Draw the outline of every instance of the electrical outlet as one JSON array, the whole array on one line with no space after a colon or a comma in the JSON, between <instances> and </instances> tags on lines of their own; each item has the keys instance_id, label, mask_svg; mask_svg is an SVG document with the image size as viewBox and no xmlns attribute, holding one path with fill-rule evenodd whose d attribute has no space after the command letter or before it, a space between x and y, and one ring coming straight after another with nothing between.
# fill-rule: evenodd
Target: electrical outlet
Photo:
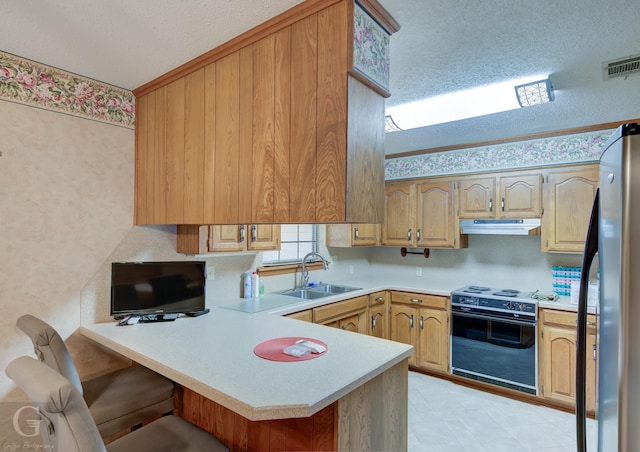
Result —
<instances>
[{"instance_id":1,"label":"electrical outlet","mask_svg":"<svg viewBox=\"0 0 640 452\"><path fill-rule=\"evenodd\" d=\"M420 277L421 275L422 277L422 268L420 267L416 267L416 276Z\"/></svg>"},{"instance_id":2,"label":"electrical outlet","mask_svg":"<svg viewBox=\"0 0 640 452\"><path fill-rule=\"evenodd\" d=\"M215 277L215 267L211 265L207 265L207 279L209 280L213 280Z\"/></svg>"},{"instance_id":3,"label":"electrical outlet","mask_svg":"<svg viewBox=\"0 0 640 452\"><path fill-rule=\"evenodd\" d=\"M349 272L352 276L354 273L354 267L355 266L351 265L349 267Z\"/></svg>"},{"instance_id":4,"label":"electrical outlet","mask_svg":"<svg viewBox=\"0 0 640 452\"><path fill-rule=\"evenodd\" d=\"M337 265L338 263L338 257L336 256L331 256L331 262L333 265Z\"/></svg>"}]
</instances>

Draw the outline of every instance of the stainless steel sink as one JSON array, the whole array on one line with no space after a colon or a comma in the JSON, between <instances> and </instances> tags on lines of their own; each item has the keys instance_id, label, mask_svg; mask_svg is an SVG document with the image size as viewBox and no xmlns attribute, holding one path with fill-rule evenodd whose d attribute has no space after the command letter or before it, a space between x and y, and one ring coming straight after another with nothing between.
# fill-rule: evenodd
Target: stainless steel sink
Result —
<instances>
[{"instance_id":1,"label":"stainless steel sink","mask_svg":"<svg viewBox=\"0 0 640 452\"><path fill-rule=\"evenodd\" d=\"M294 297L307 300L310 299L315 299L325 297L331 295L327 293L315 291L308 289L293 289L285 291L280 293L283 295Z\"/></svg>"},{"instance_id":2,"label":"stainless steel sink","mask_svg":"<svg viewBox=\"0 0 640 452\"><path fill-rule=\"evenodd\" d=\"M348 292L361 289L356 287L345 286L329 284L320 284L320 285L307 288L290 289L279 293L283 295L304 299L315 299Z\"/></svg>"},{"instance_id":3,"label":"stainless steel sink","mask_svg":"<svg viewBox=\"0 0 640 452\"><path fill-rule=\"evenodd\" d=\"M322 284L317 286L310 288L310 290L321 292L333 295L334 294L338 294L352 291L362 289L360 288L329 284Z\"/></svg>"}]
</instances>

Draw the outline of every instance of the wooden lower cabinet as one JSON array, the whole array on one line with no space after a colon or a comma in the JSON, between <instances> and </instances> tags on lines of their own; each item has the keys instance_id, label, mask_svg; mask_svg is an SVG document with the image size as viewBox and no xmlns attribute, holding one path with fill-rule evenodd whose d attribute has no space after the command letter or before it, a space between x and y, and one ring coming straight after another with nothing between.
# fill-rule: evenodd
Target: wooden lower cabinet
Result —
<instances>
[{"instance_id":1,"label":"wooden lower cabinet","mask_svg":"<svg viewBox=\"0 0 640 452\"><path fill-rule=\"evenodd\" d=\"M389 309L388 292L384 291L369 294L369 318L368 333L369 335L384 339L389 339Z\"/></svg>"},{"instance_id":2,"label":"wooden lower cabinet","mask_svg":"<svg viewBox=\"0 0 640 452\"><path fill-rule=\"evenodd\" d=\"M576 325L577 313L547 309L541 309L540 313L539 336L539 362L540 396L568 407L575 407L576 336L577 337ZM586 394L587 410L594 413L596 409L597 363L595 350L596 342L596 319L595 315L588 315L589 325L587 331L587 360L586 377L587 381Z\"/></svg>"},{"instance_id":3,"label":"wooden lower cabinet","mask_svg":"<svg viewBox=\"0 0 640 452\"><path fill-rule=\"evenodd\" d=\"M415 352L409 359L409 365L424 369L447 373L449 366L449 348L450 338L448 302L448 297L400 292L391 292L390 321L390 336L392 340L409 344L414 346Z\"/></svg>"},{"instance_id":4,"label":"wooden lower cabinet","mask_svg":"<svg viewBox=\"0 0 640 452\"><path fill-rule=\"evenodd\" d=\"M286 317L309 322L313 322L313 312L310 308L306 310L297 312L289 314L286 315Z\"/></svg>"},{"instance_id":5,"label":"wooden lower cabinet","mask_svg":"<svg viewBox=\"0 0 640 452\"><path fill-rule=\"evenodd\" d=\"M368 310L369 296L365 295L351 299L318 307L313 309L313 315L314 323L318 323L324 325L364 334L368 334Z\"/></svg>"}]
</instances>

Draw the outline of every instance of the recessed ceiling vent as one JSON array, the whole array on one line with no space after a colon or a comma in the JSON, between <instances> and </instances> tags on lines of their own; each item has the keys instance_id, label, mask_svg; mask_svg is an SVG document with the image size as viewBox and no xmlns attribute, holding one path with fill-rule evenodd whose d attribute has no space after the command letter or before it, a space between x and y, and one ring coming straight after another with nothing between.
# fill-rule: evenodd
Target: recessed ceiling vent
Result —
<instances>
[{"instance_id":1,"label":"recessed ceiling vent","mask_svg":"<svg viewBox=\"0 0 640 452\"><path fill-rule=\"evenodd\" d=\"M619 60L608 62L603 63L605 71L605 78L609 79L616 77L625 77L631 74L640 72L640 55L632 57L629 57Z\"/></svg>"}]
</instances>

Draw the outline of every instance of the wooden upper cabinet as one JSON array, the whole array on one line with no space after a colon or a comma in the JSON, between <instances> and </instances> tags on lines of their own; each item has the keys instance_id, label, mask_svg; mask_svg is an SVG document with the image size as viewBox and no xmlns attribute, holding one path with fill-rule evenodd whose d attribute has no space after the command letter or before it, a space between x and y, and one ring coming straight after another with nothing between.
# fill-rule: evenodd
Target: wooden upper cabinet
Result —
<instances>
[{"instance_id":1,"label":"wooden upper cabinet","mask_svg":"<svg viewBox=\"0 0 640 452\"><path fill-rule=\"evenodd\" d=\"M458 245L459 229L454 212L454 184L451 180L441 182L418 184L416 190L417 204L416 231L416 246L423 247L453 248Z\"/></svg>"},{"instance_id":2,"label":"wooden upper cabinet","mask_svg":"<svg viewBox=\"0 0 640 452\"><path fill-rule=\"evenodd\" d=\"M382 233L381 244L391 246L404 246L408 247L415 246L415 229L414 225L415 221L415 185L411 183L388 183L385 189L385 219L382 229Z\"/></svg>"},{"instance_id":3,"label":"wooden upper cabinet","mask_svg":"<svg viewBox=\"0 0 640 452\"><path fill-rule=\"evenodd\" d=\"M540 218L542 214L542 175L536 172L532 173L527 172L480 178L470 177L459 180L459 217L476 219L489 218L517 219L528 218Z\"/></svg>"},{"instance_id":4,"label":"wooden upper cabinet","mask_svg":"<svg viewBox=\"0 0 640 452\"><path fill-rule=\"evenodd\" d=\"M279 250L281 245L280 237L281 231L280 225L177 225L177 252L191 254L203 254L225 252L262 251L271 250Z\"/></svg>"},{"instance_id":5,"label":"wooden upper cabinet","mask_svg":"<svg viewBox=\"0 0 640 452\"><path fill-rule=\"evenodd\" d=\"M459 218L472 218L476 219L487 218L495 218L496 177L488 177L486 178L474 178L464 179L459 182Z\"/></svg>"},{"instance_id":6,"label":"wooden upper cabinet","mask_svg":"<svg viewBox=\"0 0 640 452\"><path fill-rule=\"evenodd\" d=\"M380 225L374 224L328 224L326 227L326 242L328 247L345 247L368 246L375 246L380 244Z\"/></svg>"},{"instance_id":7,"label":"wooden upper cabinet","mask_svg":"<svg viewBox=\"0 0 640 452\"><path fill-rule=\"evenodd\" d=\"M354 0L307 0L271 20L135 90L137 100L135 198L135 224L236 224L309 223L382 223L384 211L384 93L353 67ZM399 26L376 0L367 0L360 4L390 36Z\"/></svg>"},{"instance_id":8,"label":"wooden upper cabinet","mask_svg":"<svg viewBox=\"0 0 640 452\"><path fill-rule=\"evenodd\" d=\"M591 164L567 168L551 170L545 175L544 205L545 209L542 221L542 250L552 252L583 253L584 245L594 198L598 185L598 165Z\"/></svg>"},{"instance_id":9,"label":"wooden upper cabinet","mask_svg":"<svg viewBox=\"0 0 640 452\"><path fill-rule=\"evenodd\" d=\"M499 218L540 218L542 214L542 174L521 174L523 175L504 176L499 178L500 200L500 204L498 214Z\"/></svg>"}]
</instances>

